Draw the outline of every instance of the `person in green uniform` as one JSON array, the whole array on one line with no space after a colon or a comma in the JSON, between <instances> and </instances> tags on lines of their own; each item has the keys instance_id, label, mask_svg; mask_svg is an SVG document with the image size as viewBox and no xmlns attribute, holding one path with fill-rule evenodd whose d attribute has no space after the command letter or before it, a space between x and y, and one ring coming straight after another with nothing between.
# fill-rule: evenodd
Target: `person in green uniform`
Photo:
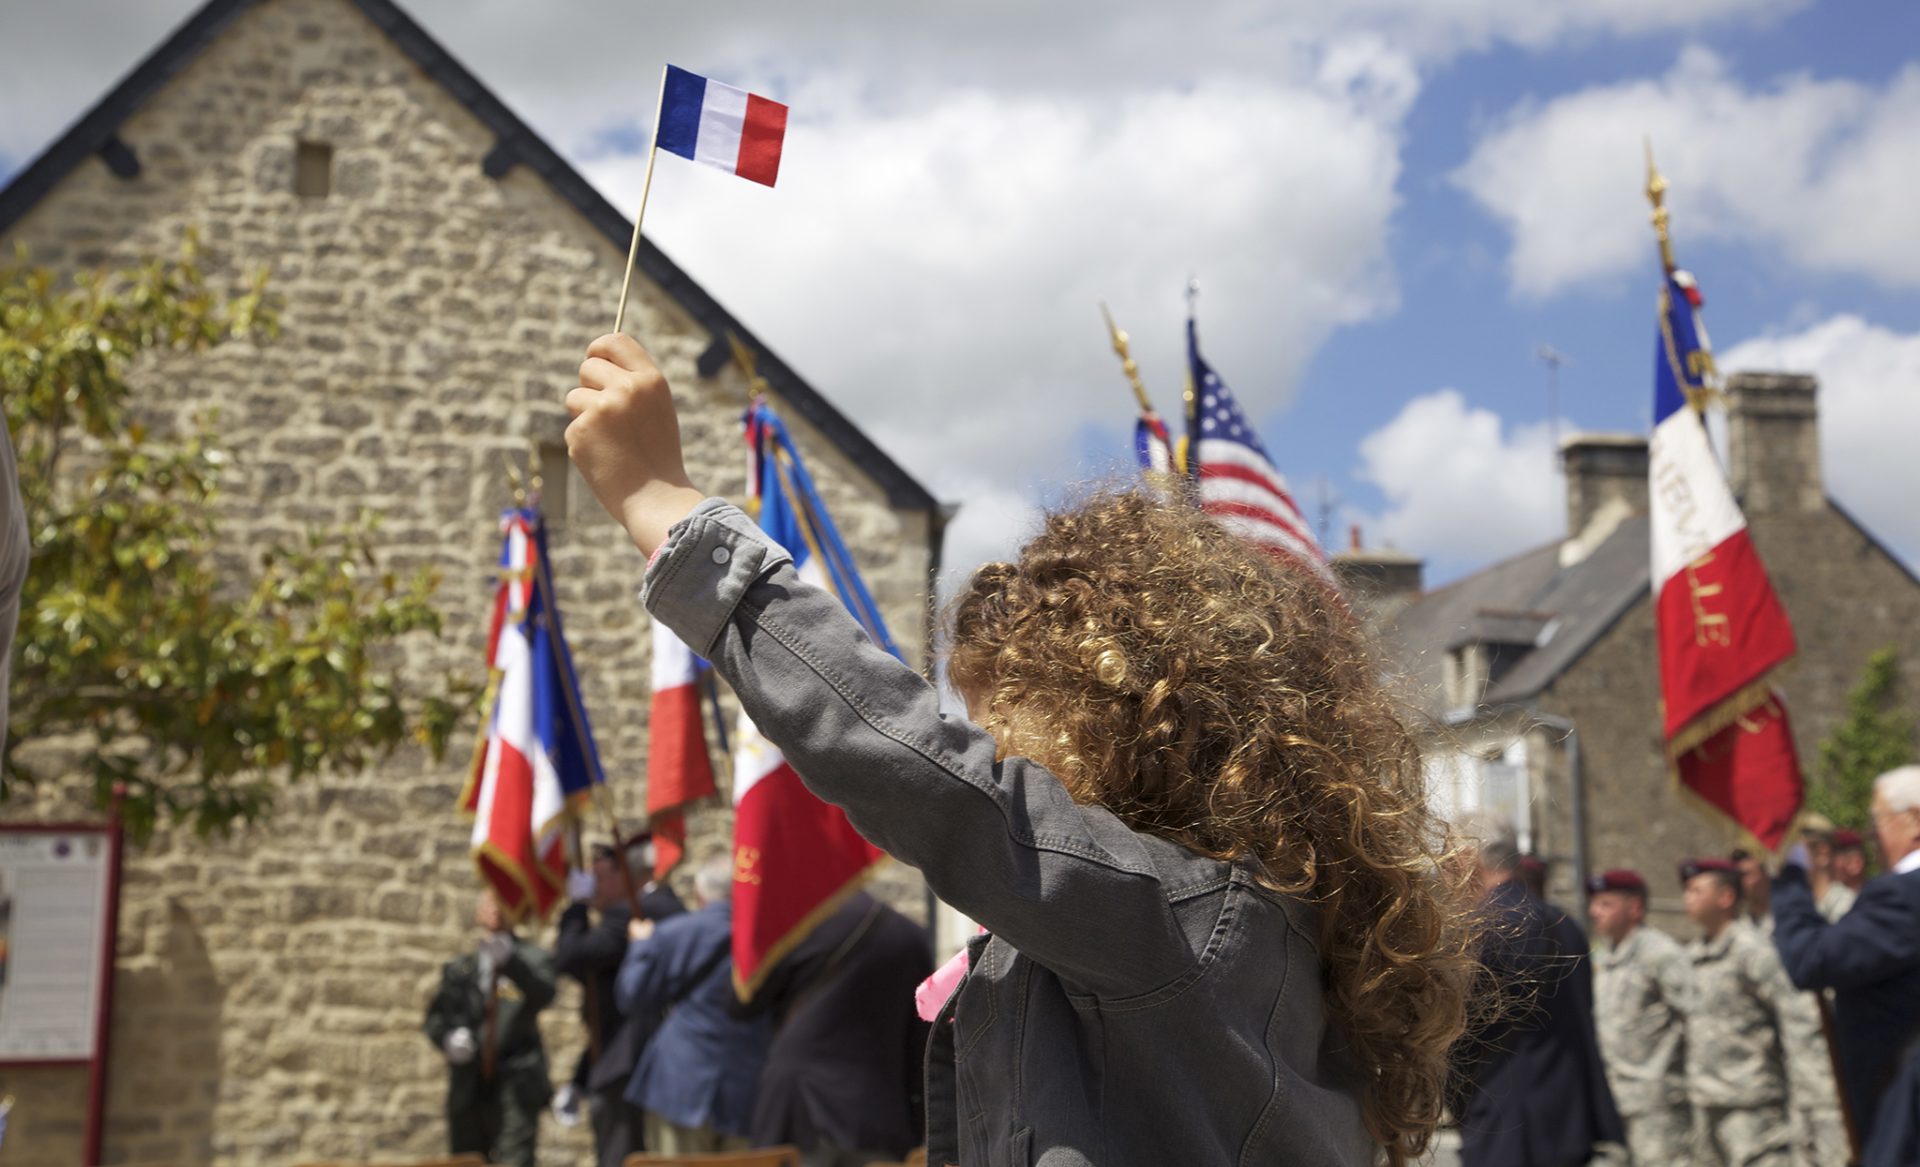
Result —
<instances>
[{"instance_id":1,"label":"person in green uniform","mask_svg":"<svg viewBox=\"0 0 1920 1167\"><path fill-rule=\"evenodd\" d=\"M552 1095L547 1059L537 1025L537 1016L555 997L555 975L549 953L517 937L492 893L483 891L474 914L482 934L475 949L444 964L440 986L427 1010L424 1031L445 1058L450 1072L447 1108L450 1151L454 1154L479 1152L492 1163L534 1167L538 1117Z\"/></svg>"}]
</instances>

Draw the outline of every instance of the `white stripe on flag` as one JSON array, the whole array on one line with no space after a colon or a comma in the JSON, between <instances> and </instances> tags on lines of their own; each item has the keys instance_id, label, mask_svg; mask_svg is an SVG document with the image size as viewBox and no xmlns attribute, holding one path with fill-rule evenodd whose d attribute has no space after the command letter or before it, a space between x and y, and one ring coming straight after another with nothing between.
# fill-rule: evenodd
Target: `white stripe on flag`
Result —
<instances>
[{"instance_id":1,"label":"white stripe on flag","mask_svg":"<svg viewBox=\"0 0 1920 1167\"><path fill-rule=\"evenodd\" d=\"M1269 513L1275 522L1288 528L1290 534L1303 543L1316 543L1305 529L1303 519L1287 499L1258 484L1231 478L1202 479L1199 493L1203 503L1215 501L1241 504L1256 507Z\"/></svg>"},{"instance_id":2,"label":"white stripe on flag","mask_svg":"<svg viewBox=\"0 0 1920 1167\"><path fill-rule=\"evenodd\" d=\"M708 79L701 111L694 160L733 172L737 170L743 128L748 99L747 91Z\"/></svg>"},{"instance_id":3,"label":"white stripe on flag","mask_svg":"<svg viewBox=\"0 0 1920 1167\"><path fill-rule=\"evenodd\" d=\"M1699 416L1687 407L1675 411L1655 427L1650 445L1650 488L1652 584L1656 596L1666 581L1702 555L1713 550L1746 526Z\"/></svg>"},{"instance_id":4,"label":"white stripe on flag","mask_svg":"<svg viewBox=\"0 0 1920 1167\"><path fill-rule=\"evenodd\" d=\"M1291 494L1284 479L1272 465L1251 449L1239 443L1214 439L1203 439L1199 444L1199 466L1204 467L1213 463L1228 463L1258 474L1267 481L1275 492L1289 498Z\"/></svg>"},{"instance_id":5,"label":"white stripe on flag","mask_svg":"<svg viewBox=\"0 0 1920 1167\"><path fill-rule=\"evenodd\" d=\"M757 728L747 714L742 710L737 722L732 795L733 805L738 806L751 788L785 764L784 756Z\"/></svg>"},{"instance_id":6,"label":"white stripe on flag","mask_svg":"<svg viewBox=\"0 0 1920 1167\"><path fill-rule=\"evenodd\" d=\"M663 624L655 621L652 639L651 684L654 693L693 683L697 679L698 669L695 656L687 645L674 633Z\"/></svg>"},{"instance_id":7,"label":"white stripe on flag","mask_svg":"<svg viewBox=\"0 0 1920 1167\"><path fill-rule=\"evenodd\" d=\"M1284 527L1271 521L1238 514L1218 514L1213 517L1221 526L1246 541L1280 549L1301 560L1303 566L1315 569L1317 574L1326 575L1319 556Z\"/></svg>"}]
</instances>

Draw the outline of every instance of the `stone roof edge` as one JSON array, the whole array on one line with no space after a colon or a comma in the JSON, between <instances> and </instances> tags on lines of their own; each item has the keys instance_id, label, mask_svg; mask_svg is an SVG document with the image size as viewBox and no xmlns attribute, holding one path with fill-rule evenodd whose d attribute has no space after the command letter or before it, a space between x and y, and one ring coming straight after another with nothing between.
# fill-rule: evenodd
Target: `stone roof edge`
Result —
<instances>
[{"instance_id":1,"label":"stone roof edge","mask_svg":"<svg viewBox=\"0 0 1920 1167\"><path fill-rule=\"evenodd\" d=\"M392 0L352 0L353 4L427 74L498 137L487 171L497 177L515 163L529 167L623 252L629 244L632 223ZM88 158L119 147L118 128L257 0L208 0L98 102L0 190L0 233L9 229L62 180ZM941 505L932 494L726 310L643 235L636 264L721 344L730 331L758 355L758 370L774 392L881 487L893 507L941 515Z\"/></svg>"},{"instance_id":2,"label":"stone roof edge","mask_svg":"<svg viewBox=\"0 0 1920 1167\"><path fill-rule=\"evenodd\" d=\"M1510 704L1520 704L1536 698L1573 667L1642 600L1651 596L1651 586L1638 586L1624 594L1613 609L1604 619L1595 621L1592 632L1582 640L1557 669L1523 691L1506 692L1497 684L1490 686L1482 700Z\"/></svg>"}]
</instances>

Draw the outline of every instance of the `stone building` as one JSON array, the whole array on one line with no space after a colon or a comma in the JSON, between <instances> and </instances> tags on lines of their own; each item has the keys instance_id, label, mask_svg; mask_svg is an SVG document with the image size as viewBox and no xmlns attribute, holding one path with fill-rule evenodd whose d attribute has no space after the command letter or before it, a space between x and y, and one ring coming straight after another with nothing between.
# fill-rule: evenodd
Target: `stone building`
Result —
<instances>
[{"instance_id":1,"label":"stone building","mask_svg":"<svg viewBox=\"0 0 1920 1167\"><path fill-rule=\"evenodd\" d=\"M134 370L140 412L156 430L178 429L212 406L233 461L221 536L236 553L379 511L387 565L438 565L449 634L407 659L421 677L480 671L499 535L495 516L511 499L503 462L535 454L545 473L560 602L620 811L638 817L647 749L648 628L634 596L642 562L566 468L562 401L588 339L608 329L628 246L630 223L390 0L211 0L0 194L0 246L27 245L33 260L69 272L175 253L194 228L216 285L265 265L284 307L277 341L228 344L202 357L147 359ZM119 934L105 1154L115 1163L263 1164L421 1156L444 1148L444 1066L418 1030L440 963L468 943L474 877L455 800L464 776L464 750L440 764L405 750L370 773L323 778L286 791L270 824L218 842L167 831L129 853ZM659 250L644 243L628 329L648 343L679 393L690 465L707 488L739 498L746 469L737 420L747 385L728 361L728 332L751 347L908 659L924 665L944 512L933 497ZM5 1149L8 1163L79 1163L85 1071L0 1070L0 1092L16 1098ZM95 813L76 791L56 789L0 810L5 819L70 819ZM577 992L569 987L546 1021L557 1077L578 1050ZM694 851L727 845L724 802L693 815ZM589 1136L546 1124L544 1161L577 1163ZM889 887L896 901L924 910L916 876L896 870Z\"/></svg>"},{"instance_id":2,"label":"stone building","mask_svg":"<svg viewBox=\"0 0 1920 1167\"><path fill-rule=\"evenodd\" d=\"M1429 763L1434 797L1448 811L1484 810L1509 817L1528 846L1549 862L1549 893L1571 909L1583 904L1582 873L1617 866L1635 867L1648 877L1655 920L1684 934L1675 864L1686 855L1726 852L1742 842L1737 828L1678 787L1664 765L1650 580L1646 440L1637 436L1578 435L1562 443L1568 535L1434 590L1421 593L1419 567L1403 555L1351 551L1335 559L1380 628L1387 652L1413 700L1431 717ZM1906 693L1920 692L1920 581L1823 490L1815 381L1807 376L1745 373L1727 380L1729 475L1759 551L1796 631L1799 651L1781 682L1804 771L1811 777L1819 743L1844 715L1844 698L1877 648L1898 648Z\"/></svg>"}]
</instances>

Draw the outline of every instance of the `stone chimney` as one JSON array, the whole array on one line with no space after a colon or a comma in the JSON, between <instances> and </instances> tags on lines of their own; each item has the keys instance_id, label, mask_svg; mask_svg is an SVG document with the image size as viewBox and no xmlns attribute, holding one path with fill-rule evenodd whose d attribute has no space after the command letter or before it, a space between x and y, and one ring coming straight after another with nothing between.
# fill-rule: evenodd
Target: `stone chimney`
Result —
<instances>
[{"instance_id":1,"label":"stone chimney","mask_svg":"<svg viewBox=\"0 0 1920 1167\"><path fill-rule=\"evenodd\" d=\"M1740 373L1730 376L1724 385L1728 400L1728 453L1731 485L1745 513L1752 515L1816 512L1824 508L1825 496L1820 460L1817 418L1817 380L1810 375L1777 373Z\"/></svg>"},{"instance_id":2,"label":"stone chimney","mask_svg":"<svg viewBox=\"0 0 1920 1167\"><path fill-rule=\"evenodd\" d=\"M1359 525L1350 527L1350 546L1330 557L1331 565L1351 601L1369 622L1390 619L1422 592L1424 561L1417 556L1393 548L1363 549Z\"/></svg>"},{"instance_id":3,"label":"stone chimney","mask_svg":"<svg viewBox=\"0 0 1920 1167\"><path fill-rule=\"evenodd\" d=\"M1591 433L1570 435L1561 443L1561 462L1566 482L1567 536L1559 556L1563 567L1579 562L1608 537L1624 519L1647 508L1649 461L1647 439L1636 435Z\"/></svg>"}]
</instances>

